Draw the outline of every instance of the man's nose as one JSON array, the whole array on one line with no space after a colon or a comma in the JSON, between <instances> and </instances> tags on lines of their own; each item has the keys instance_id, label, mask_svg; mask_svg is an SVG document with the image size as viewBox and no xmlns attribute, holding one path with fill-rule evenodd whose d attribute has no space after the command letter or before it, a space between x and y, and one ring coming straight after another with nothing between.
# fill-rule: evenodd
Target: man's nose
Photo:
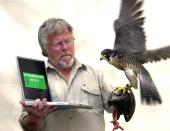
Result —
<instances>
[{"instance_id":1,"label":"man's nose","mask_svg":"<svg viewBox=\"0 0 170 131\"><path fill-rule=\"evenodd\" d=\"M64 42L62 42L61 46L61 50L65 50L64 51L68 49L68 47L66 43Z\"/></svg>"}]
</instances>

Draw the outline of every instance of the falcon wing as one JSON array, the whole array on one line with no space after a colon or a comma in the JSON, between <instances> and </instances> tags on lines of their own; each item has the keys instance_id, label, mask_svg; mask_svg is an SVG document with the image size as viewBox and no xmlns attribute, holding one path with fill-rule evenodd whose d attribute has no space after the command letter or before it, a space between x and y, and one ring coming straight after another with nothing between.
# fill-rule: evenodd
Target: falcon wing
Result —
<instances>
[{"instance_id":1,"label":"falcon wing","mask_svg":"<svg viewBox=\"0 0 170 131\"><path fill-rule=\"evenodd\" d=\"M122 0L120 13L119 18L114 21L114 25L116 36L115 42L114 45L114 50L118 50L120 54L129 54L138 52L142 52L146 50L145 45L145 35L142 27L145 18L141 16L143 12L143 11L139 9L141 8L143 1L131 0Z\"/></svg>"},{"instance_id":2,"label":"falcon wing","mask_svg":"<svg viewBox=\"0 0 170 131\"><path fill-rule=\"evenodd\" d=\"M132 58L133 56L136 60L137 59L143 63L152 62L156 62L161 60L165 60L169 58L170 58L170 46L166 46L168 47L165 47L153 50L149 50L142 53L138 53L134 55L129 56Z\"/></svg>"}]
</instances>

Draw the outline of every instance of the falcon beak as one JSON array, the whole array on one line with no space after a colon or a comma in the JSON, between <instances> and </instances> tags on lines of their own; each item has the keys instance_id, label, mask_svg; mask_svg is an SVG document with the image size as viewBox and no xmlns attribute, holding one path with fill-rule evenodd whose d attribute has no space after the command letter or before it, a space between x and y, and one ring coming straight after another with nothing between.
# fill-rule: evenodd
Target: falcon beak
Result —
<instances>
[{"instance_id":1,"label":"falcon beak","mask_svg":"<svg viewBox=\"0 0 170 131\"><path fill-rule=\"evenodd\" d=\"M103 60L102 56L101 58L100 56L100 60Z\"/></svg>"},{"instance_id":2,"label":"falcon beak","mask_svg":"<svg viewBox=\"0 0 170 131\"><path fill-rule=\"evenodd\" d=\"M100 59L101 60L105 59L105 57L103 56L101 56Z\"/></svg>"}]
</instances>

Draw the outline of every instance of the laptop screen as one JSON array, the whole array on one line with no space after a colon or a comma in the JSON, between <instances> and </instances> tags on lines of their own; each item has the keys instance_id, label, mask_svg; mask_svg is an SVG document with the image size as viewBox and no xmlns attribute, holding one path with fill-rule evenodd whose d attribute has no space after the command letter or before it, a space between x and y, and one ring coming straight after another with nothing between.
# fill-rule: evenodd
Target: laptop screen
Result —
<instances>
[{"instance_id":1,"label":"laptop screen","mask_svg":"<svg viewBox=\"0 0 170 131\"><path fill-rule=\"evenodd\" d=\"M40 99L47 98L48 101L51 101L49 90L47 77L45 67L45 62L41 60L37 60L29 58L19 57L18 55L17 60L18 70L21 82L23 96L25 100L34 100L38 98Z\"/></svg>"}]
</instances>

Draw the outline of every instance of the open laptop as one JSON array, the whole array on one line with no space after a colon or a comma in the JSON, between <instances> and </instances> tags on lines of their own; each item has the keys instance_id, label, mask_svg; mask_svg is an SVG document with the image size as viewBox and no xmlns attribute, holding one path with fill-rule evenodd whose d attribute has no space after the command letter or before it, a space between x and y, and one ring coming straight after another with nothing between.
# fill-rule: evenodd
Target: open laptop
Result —
<instances>
[{"instance_id":1,"label":"open laptop","mask_svg":"<svg viewBox=\"0 0 170 131\"><path fill-rule=\"evenodd\" d=\"M43 60L39 60L30 58L28 58L17 56L17 62L18 72L22 89L22 95L26 103L26 105L31 106L32 106L34 100L39 98L40 99L46 98L48 102L47 103L48 105L57 106L57 108L84 108L91 109L94 107L87 105L79 104L64 102L51 102L51 98L49 88L48 83L45 66L45 62Z\"/></svg>"}]
</instances>

